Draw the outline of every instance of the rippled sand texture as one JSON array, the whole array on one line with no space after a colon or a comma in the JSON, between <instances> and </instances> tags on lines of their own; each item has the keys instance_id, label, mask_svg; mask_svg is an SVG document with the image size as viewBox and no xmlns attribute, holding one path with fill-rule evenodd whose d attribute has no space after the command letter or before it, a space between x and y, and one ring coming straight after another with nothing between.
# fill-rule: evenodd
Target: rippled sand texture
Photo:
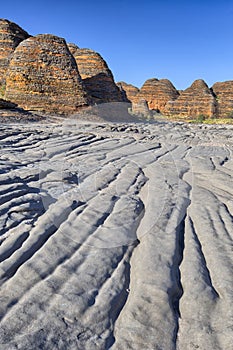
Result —
<instances>
[{"instance_id":1,"label":"rippled sand texture","mask_svg":"<svg viewBox=\"0 0 233 350\"><path fill-rule=\"evenodd\" d=\"M232 127L192 126L181 124L159 123L154 125L138 124L85 124L70 120L58 125L54 124L1 125L0 136L0 241L0 279L0 350L22 349L127 350L189 350L194 349L207 350L230 350L233 342L233 295L232 284L233 192Z\"/></svg>"}]
</instances>

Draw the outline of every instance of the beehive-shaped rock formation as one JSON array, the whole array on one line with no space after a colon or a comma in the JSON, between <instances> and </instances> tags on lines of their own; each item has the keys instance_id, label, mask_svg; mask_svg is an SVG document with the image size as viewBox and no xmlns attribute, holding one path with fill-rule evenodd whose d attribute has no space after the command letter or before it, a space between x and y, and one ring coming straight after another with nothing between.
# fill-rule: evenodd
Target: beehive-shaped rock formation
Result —
<instances>
[{"instance_id":1,"label":"beehive-shaped rock formation","mask_svg":"<svg viewBox=\"0 0 233 350\"><path fill-rule=\"evenodd\" d=\"M165 79L157 80L159 79L148 79L144 84L137 95L137 100L144 99L147 101L149 109L158 111L162 113L164 112L166 103L171 100L174 100L178 98L179 94L173 85L169 80Z\"/></svg>"},{"instance_id":2,"label":"beehive-shaped rock formation","mask_svg":"<svg viewBox=\"0 0 233 350\"><path fill-rule=\"evenodd\" d=\"M5 19L0 19L0 85L4 84L5 82L5 78L6 72L8 68L10 59L15 49L19 44L22 41L29 37L29 34L16 24Z\"/></svg>"},{"instance_id":3,"label":"beehive-shaped rock formation","mask_svg":"<svg viewBox=\"0 0 233 350\"><path fill-rule=\"evenodd\" d=\"M212 92L207 85L203 80L200 79L195 81L191 86L182 92L178 99L174 101L170 101L166 104L165 113L172 115L186 116L190 116L195 117L199 115L203 115L209 117L213 117L216 113L216 101L214 96Z\"/></svg>"},{"instance_id":4,"label":"beehive-shaped rock formation","mask_svg":"<svg viewBox=\"0 0 233 350\"><path fill-rule=\"evenodd\" d=\"M113 102L119 102L123 101L121 92L117 85L115 84L113 76L110 70L101 55L94 51L89 49L78 49L73 54L77 63L78 69L82 79L85 87L87 91L92 98L94 103Z\"/></svg>"},{"instance_id":5,"label":"beehive-shaped rock formation","mask_svg":"<svg viewBox=\"0 0 233 350\"><path fill-rule=\"evenodd\" d=\"M138 101L137 94L139 93L139 89L136 87L130 84L124 83L126 82L120 81L122 82L118 82L117 85L119 88L122 94L123 98L131 102L136 102Z\"/></svg>"},{"instance_id":6,"label":"beehive-shaped rock formation","mask_svg":"<svg viewBox=\"0 0 233 350\"><path fill-rule=\"evenodd\" d=\"M28 39L21 42L14 52L9 67L6 79L6 92L5 97L9 100L17 104L21 107L27 110L38 110L50 112L57 112L72 113L88 103L85 90L80 77L75 60L69 50L64 39L52 35L46 34L28 38Z\"/></svg>"},{"instance_id":7,"label":"beehive-shaped rock formation","mask_svg":"<svg viewBox=\"0 0 233 350\"><path fill-rule=\"evenodd\" d=\"M228 81L224 82L218 82L213 85L212 89L216 97L217 103L217 116L222 117L233 117L233 81Z\"/></svg>"}]
</instances>

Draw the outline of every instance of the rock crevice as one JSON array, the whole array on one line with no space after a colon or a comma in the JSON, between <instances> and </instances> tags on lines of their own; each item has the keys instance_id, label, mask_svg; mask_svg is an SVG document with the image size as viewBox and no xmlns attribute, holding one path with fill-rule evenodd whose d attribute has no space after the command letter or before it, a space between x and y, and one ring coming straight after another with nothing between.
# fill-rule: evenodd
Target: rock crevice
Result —
<instances>
[{"instance_id":1,"label":"rock crevice","mask_svg":"<svg viewBox=\"0 0 233 350\"><path fill-rule=\"evenodd\" d=\"M77 64L79 71L81 77L84 85L88 93L91 97L94 103L120 102L124 101L119 87L115 84L113 76L107 64L100 54L90 49L83 48L81 49L77 49L73 54Z\"/></svg>"}]
</instances>

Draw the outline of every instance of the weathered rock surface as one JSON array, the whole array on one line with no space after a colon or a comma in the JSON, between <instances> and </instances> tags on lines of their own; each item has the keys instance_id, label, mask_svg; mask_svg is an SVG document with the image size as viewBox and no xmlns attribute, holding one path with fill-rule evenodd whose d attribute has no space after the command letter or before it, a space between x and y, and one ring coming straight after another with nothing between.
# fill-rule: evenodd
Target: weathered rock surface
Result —
<instances>
[{"instance_id":1,"label":"weathered rock surface","mask_svg":"<svg viewBox=\"0 0 233 350\"><path fill-rule=\"evenodd\" d=\"M119 102L124 101L122 97L121 91L115 83L112 73L108 67L107 63L104 60L99 53L89 49L82 48L77 50L73 54L77 63L78 69L82 79L85 87L87 91L92 98L95 103L112 102Z\"/></svg>"},{"instance_id":2,"label":"weathered rock surface","mask_svg":"<svg viewBox=\"0 0 233 350\"><path fill-rule=\"evenodd\" d=\"M70 51L73 56L74 54L79 48L76 44L72 43L67 43L68 48Z\"/></svg>"},{"instance_id":3,"label":"weathered rock surface","mask_svg":"<svg viewBox=\"0 0 233 350\"><path fill-rule=\"evenodd\" d=\"M213 117L216 113L216 101L214 96L211 90L203 80L200 79L195 81L190 87L183 91L179 97L176 100L167 102L164 112L171 115L188 116L194 116L203 115L209 117Z\"/></svg>"},{"instance_id":4,"label":"weathered rock surface","mask_svg":"<svg viewBox=\"0 0 233 350\"><path fill-rule=\"evenodd\" d=\"M217 110L216 112L217 116L222 117L233 117L233 81L227 81L225 82L218 82L213 85L212 89L215 95L216 95L217 105Z\"/></svg>"},{"instance_id":5,"label":"weathered rock surface","mask_svg":"<svg viewBox=\"0 0 233 350\"><path fill-rule=\"evenodd\" d=\"M18 106L16 105L18 104L11 103L13 102L7 101L5 100L0 98L0 109L12 109Z\"/></svg>"},{"instance_id":6,"label":"weathered rock surface","mask_svg":"<svg viewBox=\"0 0 233 350\"><path fill-rule=\"evenodd\" d=\"M148 107L148 104L146 100L142 98L135 102L132 102L132 113L136 115L140 115L145 117L150 115L150 111Z\"/></svg>"},{"instance_id":7,"label":"weathered rock surface","mask_svg":"<svg viewBox=\"0 0 233 350\"><path fill-rule=\"evenodd\" d=\"M5 83L5 79L6 71L7 71L12 54L17 46L19 45L19 43L29 37L29 34L16 24L8 20L4 19L0 19L0 85L4 84Z\"/></svg>"},{"instance_id":8,"label":"weathered rock surface","mask_svg":"<svg viewBox=\"0 0 233 350\"><path fill-rule=\"evenodd\" d=\"M66 118L63 124L35 124L2 125L0 131L0 168L0 340L1 350L156 350L232 350L233 292L232 288L233 192L232 182L233 170L233 126L188 125L183 123L127 124L105 124L81 123Z\"/></svg>"},{"instance_id":9,"label":"weathered rock surface","mask_svg":"<svg viewBox=\"0 0 233 350\"><path fill-rule=\"evenodd\" d=\"M126 82L120 81L122 82L118 82L117 85L119 88L122 94L123 98L131 102L137 102L138 100L137 95L139 92L139 88L133 85L125 83Z\"/></svg>"},{"instance_id":10,"label":"weathered rock surface","mask_svg":"<svg viewBox=\"0 0 233 350\"><path fill-rule=\"evenodd\" d=\"M46 121L49 116L38 114L37 113L37 112L30 111L26 111L20 108L14 107L15 108L4 109L6 108L2 109L0 107L0 123L8 124L9 123L15 123L13 124L19 123L28 124L32 122L37 122Z\"/></svg>"},{"instance_id":11,"label":"weathered rock surface","mask_svg":"<svg viewBox=\"0 0 233 350\"><path fill-rule=\"evenodd\" d=\"M147 101L149 109L158 111L162 113L164 112L166 103L171 100L174 100L178 98L179 94L178 92L170 81L166 79L160 79L162 80L154 79L148 79L144 84L137 95L137 100L144 99Z\"/></svg>"},{"instance_id":12,"label":"weathered rock surface","mask_svg":"<svg viewBox=\"0 0 233 350\"><path fill-rule=\"evenodd\" d=\"M51 35L47 34L29 38L22 42L16 49L10 63L6 79L6 98L27 110L44 110L48 112L60 112L71 113L76 111L82 106L87 105L88 101L77 67L76 63L68 48L64 39Z\"/></svg>"}]
</instances>

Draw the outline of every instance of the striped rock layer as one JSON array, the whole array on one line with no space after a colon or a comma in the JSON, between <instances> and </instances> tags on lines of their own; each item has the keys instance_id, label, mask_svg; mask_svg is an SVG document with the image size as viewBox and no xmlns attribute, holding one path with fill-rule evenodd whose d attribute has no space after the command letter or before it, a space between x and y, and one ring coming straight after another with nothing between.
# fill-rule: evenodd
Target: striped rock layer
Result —
<instances>
[{"instance_id":1,"label":"striped rock layer","mask_svg":"<svg viewBox=\"0 0 233 350\"><path fill-rule=\"evenodd\" d=\"M115 84L113 76L107 64L100 54L92 50L83 48L81 49L77 49L73 54L77 64L79 72L83 81L85 87L88 93L91 97L94 103L120 102L124 101L120 90L116 84Z\"/></svg>"},{"instance_id":2,"label":"striped rock layer","mask_svg":"<svg viewBox=\"0 0 233 350\"><path fill-rule=\"evenodd\" d=\"M166 102L174 100L178 98L179 94L173 85L169 80L165 79L157 80L159 79L148 79L144 84L137 95L137 100L145 99L147 101L149 109L158 111L162 113L165 111Z\"/></svg>"},{"instance_id":3,"label":"striped rock layer","mask_svg":"<svg viewBox=\"0 0 233 350\"><path fill-rule=\"evenodd\" d=\"M220 117L233 117L233 81L228 81L224 82L218 82L213 85L212 89L216 97L217 103L217 115Z\"/></svg>"},{"instance_id":4,"label":"striped rock layer","mask_svg":"<svg viewBox=\"0 0 233 350\"><path fill-rule=\"evenodd\" d=\"M190 87L183 91L179 97L176 100L167 102L165 110L166 114L174 115L187 116L195 116L202 115L206 116L211 117L215 116L217 111L216 100L212 91L208 87L204 81L200 79L195 81Z\"/></svg>"},{"instance_id":5,"label":"striped rock layer","mask_svg":"<svg viewBox=\"0 0 233 350\"><path fill-rule=\"evenodd\" d=\"M122 82L118 82L117 85L121 91L123 98L131 102L136 102L138 101L137 94L138 94L140 90L135 86L131 84L127 84L126 82L120 81Z\"/></svg>"},{"instance_id":6,"label":"striped rock layer","mask_svg":"<svg viewBox=\"0 0 233 350\"><path fill-rule=\"evenodd\" d=\"M0 83L1 85L5 83L5 78L6 72L8 68L11 57L15 49L19 44L22 41L29 37L29 34L16 24L8 20L4 19L0 19Z\"/></svg>"},{"instance_id":7,"label":"striped rock layer","mask_svg":"<svg viewBox=\"0 0 233 350\"><path fill-rule=\"evenodd\" d=\"M80 77L76 63L66 44L64 39L48 34L27 38L15 50L10 63L6 80L6 91L5 98L17 104L21 107L27 110L38 110L50 112L54 112L71 113L88 104L88 99Z\"/></svg>"}]
</instances>

